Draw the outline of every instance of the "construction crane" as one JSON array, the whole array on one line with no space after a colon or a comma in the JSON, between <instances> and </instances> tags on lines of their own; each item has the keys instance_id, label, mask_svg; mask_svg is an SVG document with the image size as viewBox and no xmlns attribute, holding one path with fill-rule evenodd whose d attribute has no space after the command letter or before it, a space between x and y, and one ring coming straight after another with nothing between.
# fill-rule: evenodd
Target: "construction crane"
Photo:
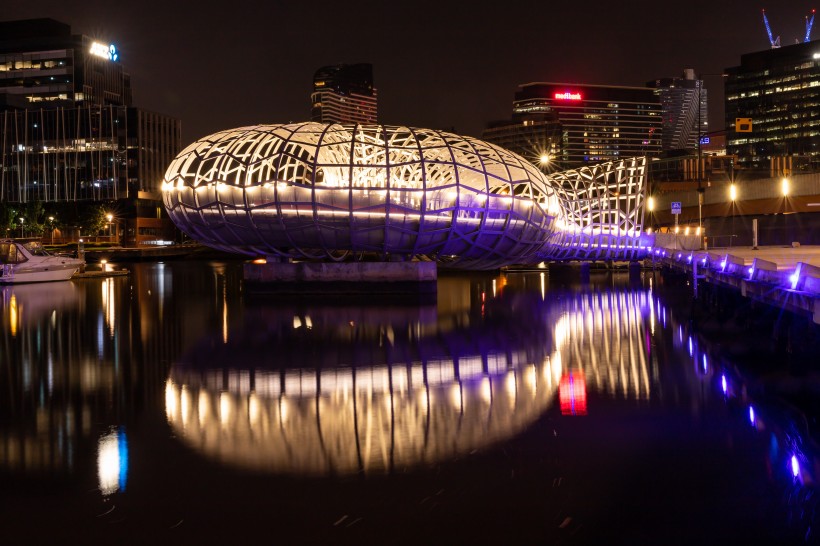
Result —
<instances>
[{"instance_id":1,"label":"construction crane","mask_svg":"<svg viewBox=\"0 0 820 546\"><path fill-rule=\"evenodd\" d=\"M764 9L763 8L762 12L764 24L768 35L769 40L773 49L780 47L780 35L775 39L773 36L769 22ZM807 35L809 30L807 29Z\"/></svg>"},{"instance_id":2,"label":"construction crane","mask_svg":"<svg viewBox=\"0 0 820 546\"><path fill-rule=\"evenodd\" d=\"M811 41L810 35L811 31L815 18L815 10L812 8L811 17L809 20L809 16L806 16L806 31L804 39L804 43Z\"/></svg>"}]
</instances>

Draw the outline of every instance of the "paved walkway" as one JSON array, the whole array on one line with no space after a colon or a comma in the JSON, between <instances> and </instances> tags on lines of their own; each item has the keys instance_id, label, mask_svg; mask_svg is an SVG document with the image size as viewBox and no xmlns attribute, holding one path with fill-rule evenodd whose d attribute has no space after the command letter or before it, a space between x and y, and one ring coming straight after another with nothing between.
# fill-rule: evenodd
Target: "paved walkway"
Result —
<instances>
[{"instance_id":1,"label":"paved walkway","mask_svg":"<svg viewBox=\"0 0 820 546\"><path fill-rule=\"evenodd\" d=\"M725 254L730 254L744 259L745 263L750 265L755 258L759 258L776 263L779 270L790 270L795 268L798 262L803 262L815 266L820 267L820 246L801 246L796 248L781 246L760 246L756 251L750 247L736 247L710 248L709 252L720 255Z\"/></svg>"}]
</instances>

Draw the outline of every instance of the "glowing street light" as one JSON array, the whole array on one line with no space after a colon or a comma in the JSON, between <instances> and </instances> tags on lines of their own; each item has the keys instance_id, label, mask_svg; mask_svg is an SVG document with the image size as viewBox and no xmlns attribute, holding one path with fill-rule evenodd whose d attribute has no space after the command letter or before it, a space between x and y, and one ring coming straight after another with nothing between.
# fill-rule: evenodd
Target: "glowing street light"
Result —
<instances>
[{"instance_id":1,"label":"glowing street light","mask_svg":"<svg viewBox=\"0 0 820 546\"><path fill-rule=\"evenodd\" d=\"M736 184L732 183L729 189L729 195L731 202L731 221L730 246L731 248L734 235L735 237L734 230L735 204L737 197L737 191Z\"/></svg>"},{"instance_id":2,"label":"glowing street light","mask_svg":"<svg viewBox=\"0 0 820 546\"><path fill-rule=\"evenodd\" d=\"M789 194L790 186L788 177L784 177L781 182L781 189L783 197L783 209L782 216L783 214L784 243L788 241L787 222L786 217L787 199Z\"/></svg>"},{"instance_id":3,"label":"glowing street light","mask_svg":"<svg viewBox=\"0 0 820 546\"><path fill-rule=\"evenodd\" d=\"M540 156L539 160L541 165L547 165L550 161L550 155L545 153Z\"/></svg>"},{"instance_id":4,"label":"glowing street light","mask_svg":"<svg viewBox=\"0 0 820 546\"><path fill-rule=\"evenodd\" d=\"M109 212L106 216L108 222L109 232L109 243L111 242L112 232L112 225L113 215Z\"/></svg>"}]
</instances>

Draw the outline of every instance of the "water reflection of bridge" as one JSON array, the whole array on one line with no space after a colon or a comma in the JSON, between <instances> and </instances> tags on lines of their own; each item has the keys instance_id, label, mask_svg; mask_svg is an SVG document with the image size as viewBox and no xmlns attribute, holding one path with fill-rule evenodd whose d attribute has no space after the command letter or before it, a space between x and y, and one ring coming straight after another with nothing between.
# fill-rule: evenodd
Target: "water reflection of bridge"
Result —
<instances>
[{"instance_id":1,"label":"water reflection of bridge","mask_svg":"<svg viewBox=\"0 0 820 546\"><path fill-rule=\"evenodd\" d=\"M586 395L586 390L643 399L651 397L652 378L645 340L652 316L651 294L644 291L577 294L562 303L538 299L535 293L509 295L486 303L485 320L439 321L421 327L420 323L356 325L353 332L342 311L335 322L320 310L294 318L293 309L246 308L246 321L268 325L266 336L234 336L226 343L216 337L206 339L173 368L166 385L166 413L171 424L183 440L205 454L231 464L264 471L316 475L390 472L396 469L445 461L492 445L523 431L554 405L555 397ZM303 338L303 345L279 351L277 339L284 328ZM561 383L571 371L579 380L571 391L562 388ZM380 346L385 350L356 354L353 345ZM340 355L328 362L327 354ZM314 350L302 350L320 342Z\"/></svg>"}]
</instances>

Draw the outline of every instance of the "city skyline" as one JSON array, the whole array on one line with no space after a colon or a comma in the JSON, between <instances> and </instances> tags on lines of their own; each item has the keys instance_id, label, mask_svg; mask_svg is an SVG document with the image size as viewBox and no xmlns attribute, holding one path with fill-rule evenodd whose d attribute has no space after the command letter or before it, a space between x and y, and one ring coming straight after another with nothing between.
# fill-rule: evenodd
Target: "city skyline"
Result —
<instances>
[{"instance_id":1,"label":"city skyline","mask_svg":"<svg viewBox=\"0 0 820 546\"><path fill-rule=\"evenodd\" d=\"M679 76L685 68L693 68L696 74L718 74L740 62L740 55L770 48L761 16L762 1L739 7L728 2L693 1L675 5L639 0L616 12L602 2L537 6L510 1L487 10L423 1L403 9L395 5L355 2L341 11L328 1L306 5L258 6L238 1L231 10L187 2L163 4L150 0L139 5L115 5L94 0L73 7L49 0L28 6L18 5L4 9L3 20L48 17L70 24L74 33L86 34L116 44L126 70L132 75L135 102L147 109L182 118L183 145L219 130L250 124L299 122L310 119L310 95L314 70L328 64L366 62L374 65L374 81L379 90L379 122L450 130L477 137L488 122L509 117L517 85L537 81L566 81L591 84L641 86L655 78ZM774 33L785 47L802 38L810 3L791 1L769 6L767 13ZM703 76L710 92L710 130L723 128L723 91L720 76Z\"/></svg>"}]
</instances>

